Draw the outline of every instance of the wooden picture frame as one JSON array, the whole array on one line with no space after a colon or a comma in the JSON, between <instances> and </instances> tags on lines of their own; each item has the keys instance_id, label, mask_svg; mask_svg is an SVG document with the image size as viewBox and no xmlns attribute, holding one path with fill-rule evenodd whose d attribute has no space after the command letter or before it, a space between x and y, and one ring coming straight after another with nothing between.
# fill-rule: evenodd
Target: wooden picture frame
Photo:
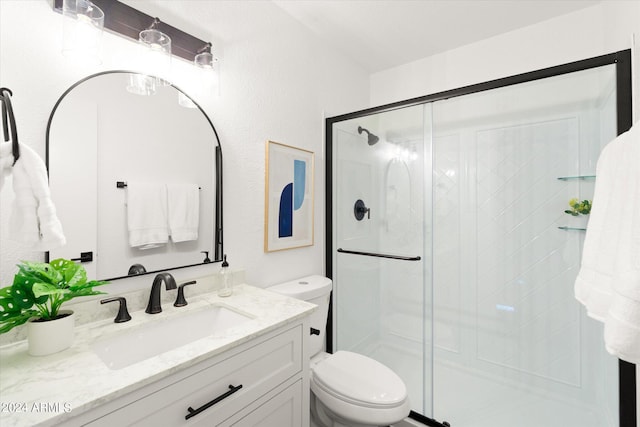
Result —
<instances>
[{"instance_id":1,"label":"wooden picture frame","mask_svg":"<svg viewBox=\"0 0 640 427\"><path fill-rule=\"evenodd\" d=\"M314 152L271 141L267 141L265 159L265 199L264 252L271 252L314 245Z\"/></svg>"}]
</instances>

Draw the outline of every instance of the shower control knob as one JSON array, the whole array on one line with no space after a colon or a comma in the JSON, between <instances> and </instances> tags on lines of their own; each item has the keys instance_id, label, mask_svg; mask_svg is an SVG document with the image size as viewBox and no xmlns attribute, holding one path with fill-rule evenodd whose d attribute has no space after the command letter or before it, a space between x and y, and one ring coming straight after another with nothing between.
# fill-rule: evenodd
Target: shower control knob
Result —
<instances>
[{"instance_id":1,"label":"shower control knob","mask_svg":"<svg viewBox=\"0 0 640 427\"><path fill-rule=\"evenodd\" d=\"M359 222L363 219L365 214L367 215L367 219L370 219L370 209L366 207L365 203L360 199L359 199L355 202L354 209L354 213L355 217Z\"/></svg>"}]
</instances>

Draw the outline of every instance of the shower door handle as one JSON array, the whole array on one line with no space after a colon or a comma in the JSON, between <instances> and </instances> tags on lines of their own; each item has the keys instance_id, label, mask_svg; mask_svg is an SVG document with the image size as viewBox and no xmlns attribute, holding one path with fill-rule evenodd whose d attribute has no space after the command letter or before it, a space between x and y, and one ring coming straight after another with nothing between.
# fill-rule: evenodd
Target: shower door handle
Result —
<instances>
[{"instance_id":1,"label":"shower door handle","mask_svg":"<svg viewBox=\"0 0 640 427\"><path fill-rule=\"evenodd\" d=\"M399 260L408 261L417 261L422 260L420 256L411 257L407 256L394 255L388 254L373 253L369 252L357 251L345 250L339 247L336 252L350 254L367 256L383 258Z\"/></svg>"}]
</instances>

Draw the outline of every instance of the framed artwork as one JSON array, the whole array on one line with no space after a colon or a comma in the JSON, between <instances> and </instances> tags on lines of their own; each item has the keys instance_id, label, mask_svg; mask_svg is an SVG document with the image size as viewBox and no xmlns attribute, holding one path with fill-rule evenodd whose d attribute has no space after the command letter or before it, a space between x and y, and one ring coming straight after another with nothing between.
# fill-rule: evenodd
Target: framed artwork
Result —
<instances>
[{"instance_id":1,"label":"framed artwork","mask_svg":"<svg viewBox=\"0 0 640 427\"><path fill-rule=\"evenodd\" d=\"M269 252L314 245L314 152L305 150L268 140L266 144L265 191L265 229L264 248L265 252Z\"/></svg>"}]
</instances>

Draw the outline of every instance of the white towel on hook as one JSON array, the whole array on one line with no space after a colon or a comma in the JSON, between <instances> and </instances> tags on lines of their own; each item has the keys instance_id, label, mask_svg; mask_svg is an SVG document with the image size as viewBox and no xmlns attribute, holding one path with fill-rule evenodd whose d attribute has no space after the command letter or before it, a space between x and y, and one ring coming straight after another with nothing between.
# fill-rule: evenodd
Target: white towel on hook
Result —
<instances>
[{"instance_id":1,"label":"white towel on hook","mask_svg":"<svg viewBox=\"0 0 640 427\"><path fill-rule=\"evenodd\" d=\"M597 177L592 209L583 249L582 265L575 284L576 298L585 305L590 316L605 323L604 339L607 351L620 358L635 363L640 363L640 167L640 142L639 127L637 126L606 145L598 161L596 173Z\"/></svg>"},{"instance_id":2,"label":"white towel on hook","mask_svg":"<svg viewBox=\"0 0 640 427\"><path fill-rule=\"evenodd\" d=\"M199 188L196 184L182 183L172 183L167 185L169 228L171 238L175 243L180 242L198 240L199 216Z\"/></svg>"},{"instance_id":3,"label":"white towel on hook","mask_svg":"<svg viewBox=\"0 0 640 427\"><path fill-rule=\"evenodd\" d=\"M44 251L53 249L63 246L66 242L61 223L57 217L55 207L51 199L46 166L38 154L26 145L20 143L20 156L12 168L15 199L9 222L9 234L11 239L31 244L35 250L40 250Z\"/></svg>"},{"instance_id":4,"label":"white towel on hook","mask_svg":"<svg viewBox=\"0 0 640 427\"><path fill-rule=\"evenodd\" d=\"M137 182L127 182L127 222L129 234L129 243L131 247L135 247L139 249L149 249L161 246L168 242L167 203L167 196L166 189L164 184Z\"/></svg>"}]
</instances>

